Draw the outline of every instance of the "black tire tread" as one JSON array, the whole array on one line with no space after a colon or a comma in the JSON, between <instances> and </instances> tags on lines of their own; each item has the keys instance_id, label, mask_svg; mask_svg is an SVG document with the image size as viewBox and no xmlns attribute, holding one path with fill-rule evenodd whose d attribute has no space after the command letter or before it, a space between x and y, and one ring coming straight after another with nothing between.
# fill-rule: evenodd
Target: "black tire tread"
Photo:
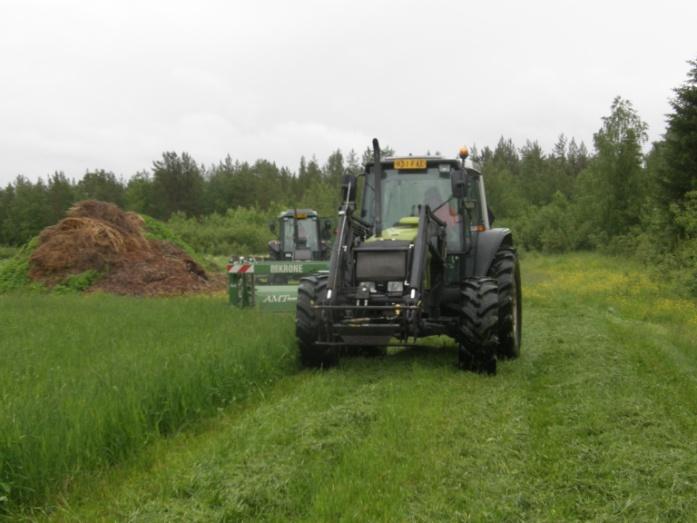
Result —
<instances>
[{"instance_id":1,"label":"black tire tread","mask_svg":"<svg viewBox=\"0 0 697 523\"><path fill-rule=\"evenodd\" d=\"M496 348L498 344L498 288L496 280L492 278L469 278L462 283L461 296L461 314L458 337L460 345L459 356L460 368L493 374L496 372Z\"/></svg>"},{"instance_id":2,"label":"black tire tread","mask_svg":"<svg viewBox=\"0 0 697 523\"><path fill-rule=\"evenodd\" d=\"M504 245L497 251L488 274L497 281L499 296L499 326L497 355L503 359L513 359L518 357L520 353L520 343L515 338L513 330L513 317L514 313L512 293L517 286L518 300L521 301L520 288L520 273L517 252L512 246ZM518 322L518 329L522 328L522 317L519 313Z\"/></svg>"},{"instance_id":3,"label":"black tire tread","mask_svg":"<svg viewBox=\"0 0 697 523\"><path fill-rule=\"evenodd\" d=\"M323 296L326 290L327 282L327 276L313 275L301 279L298 289L298 298L296 308L296 337L298 342L301 364L306 367L330 367L336 365L338 361L336 349L319 346L314 343L320 339L321 331L321 320L317 311L311 306Z\"/></svg>"}]
</instances>

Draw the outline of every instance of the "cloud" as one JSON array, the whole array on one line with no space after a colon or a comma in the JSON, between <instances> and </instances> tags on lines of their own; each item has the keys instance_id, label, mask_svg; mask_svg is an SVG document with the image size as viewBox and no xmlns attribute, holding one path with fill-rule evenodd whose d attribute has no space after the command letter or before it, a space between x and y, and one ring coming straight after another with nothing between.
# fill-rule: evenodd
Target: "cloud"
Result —
<instances>
[{"instance_id":1,"label":"cloud","mask_svg":"<svg viewBox=\"0 0 697 523\"><path fill-rule=\"evenodd\" d=\"M374 135L400 152L454 151L462 144L494 145L502 134L521 146L526 139L538 140L545 149L551 148L560 132L589 144L616 94L630 99L647 122L652 140L663 132L671 89L684 81L688 59L695 57L693 22L697 17L697 3L666 0L660 9L643 9L633 1L537 2L456 3L443 0L397 2L370 0L323 2L314 0L249 2L157 0L104 0L99 2L32 0L4 0L0 5L0 179L2 186L21 172L33 179L61 169L74 178L91 168L105 168L127 176L150 166L165 150L186 151L208 165L229 155L249 162L261 157L295 169L302 154L324 160L333 149L362 151Z\"/></svg>"}]
</instances>

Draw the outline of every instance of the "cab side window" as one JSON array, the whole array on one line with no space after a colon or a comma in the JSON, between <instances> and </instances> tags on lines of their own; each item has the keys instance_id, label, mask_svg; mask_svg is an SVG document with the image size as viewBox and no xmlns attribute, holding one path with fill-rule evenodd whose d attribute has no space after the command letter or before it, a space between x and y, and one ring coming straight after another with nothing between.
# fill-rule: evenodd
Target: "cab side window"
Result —
<instances>
[{"instance_id":1,"label":"cab side window","mask_svg":"<svg viewBox=\"0 0 697 523\"><path fill-rule=\"evenodd\" d=\"M480 176L473 176L469 185L467 199L468 200L474 203L474 208L471 213L472 226L484 225L480 197Z\"/></svg>"}]
</instances>

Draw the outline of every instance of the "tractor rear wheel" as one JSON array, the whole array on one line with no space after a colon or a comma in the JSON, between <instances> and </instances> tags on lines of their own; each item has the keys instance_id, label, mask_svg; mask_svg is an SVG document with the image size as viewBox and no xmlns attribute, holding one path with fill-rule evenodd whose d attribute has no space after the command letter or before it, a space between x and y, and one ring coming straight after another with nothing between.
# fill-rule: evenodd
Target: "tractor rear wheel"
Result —
<instances>
[{"instance_id":1,"label":"tractor rear wheel","mask_svg":"<svg viewBox=\"0 0 697 523\"><path fill-rule=\"evenodd\" d=\"M459 364L460 368L477 372L491 374L496 374L496 351L498 340L498 291L496 279L490 278L473 278L463 281L461 296L461 315L458 335L459 349Z\"/></svg>"},{"instance_id":2,"label":"tractor rear wheel","mask_svg":"<svg viewBox=\"0 0 697 523\"><path fill-rule=\"evenodd\" d=\"M336 347L317 345L316 342L323 341L322 319L318 310L313 308L313 304L325 297L327 282L327 275L315 275L302 278L298 290L298 297L296 309L296 336L298 341L301 364L306 367L330 367L338 364L338 354Z\"/></svg>"},{"instance_id":3,"label":"tractor rear wheel","mask_svg":"<svg viewBox=\"0 0 697 523\"><path fill-rule=\"evenodd\" d=\"M502 359L516 359L520 354L522 327L522 308L520 270L518 256L514 248L510 246L501 246L497 252L489 272L489 276L496 279L498 284L499 302L499 319L497 356Z\"/></svg>"}]
</instances>

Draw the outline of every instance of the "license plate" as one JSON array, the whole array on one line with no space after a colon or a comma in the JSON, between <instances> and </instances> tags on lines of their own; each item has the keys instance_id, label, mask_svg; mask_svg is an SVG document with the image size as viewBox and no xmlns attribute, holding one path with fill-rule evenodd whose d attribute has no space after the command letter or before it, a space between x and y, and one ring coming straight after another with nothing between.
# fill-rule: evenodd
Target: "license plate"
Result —
<instances>
[{"instance_id":1,"label":"license plate","mask_svg":"<svg viewBox=\"0 0 697 523\"><path fill-rule=\"evenodd\" d=\"M426 159L417 159L407 158L405 159L398 159L394 160L393 168L397 170L420 169L427 169L427 163Z\"/></svg>"}]
</instances>

